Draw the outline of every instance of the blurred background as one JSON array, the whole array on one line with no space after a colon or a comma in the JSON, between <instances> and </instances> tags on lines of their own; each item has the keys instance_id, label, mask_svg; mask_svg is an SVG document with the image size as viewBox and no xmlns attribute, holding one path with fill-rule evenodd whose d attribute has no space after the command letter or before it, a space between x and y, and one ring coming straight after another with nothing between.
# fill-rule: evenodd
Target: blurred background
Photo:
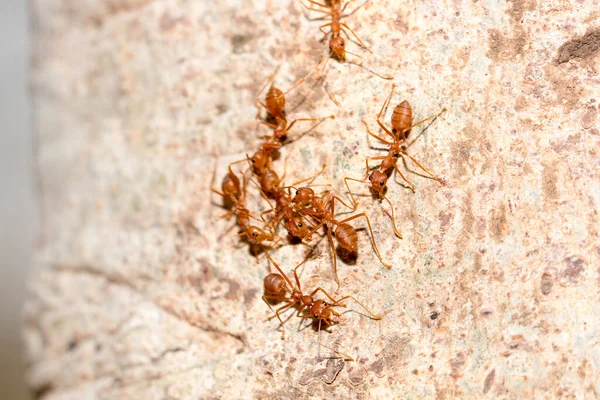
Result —
<instances>
[{"instance_id":1,"label":"blurred background","mask_svg":"<svg viewBox=\"0 0 600 400\"><path fill-rule=\"evenodd\" d=\"M22 308L25 295L26 280L31 271L32 249L36 223L36 207L34 203L34 183L32 173L32 113L27 84L28 68L28 46L29 32L27 8L27 0L1 0L0 5L0 80L1 84L0 133L0 277L0 398L8 400L30 399L25 385L22 346L20 335Z\"/></svg>"}]
</instances>

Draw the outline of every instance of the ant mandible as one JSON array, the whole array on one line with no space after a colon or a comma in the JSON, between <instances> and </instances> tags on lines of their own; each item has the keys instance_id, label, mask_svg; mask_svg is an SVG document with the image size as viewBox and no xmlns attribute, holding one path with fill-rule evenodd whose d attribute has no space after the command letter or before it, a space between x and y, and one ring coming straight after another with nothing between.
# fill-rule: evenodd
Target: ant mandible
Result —
<instances>
[{"instance_id":1,"label":"ant mandible","mask_svg":"<svg viewBox=\"0 0 600 400\"><path fill-rule=\"evenodd\" d=\"M348 299L353 300L367 312L373 320L380 320L383 318L374 314L353 296L344 296L336 301L324 288L318 287L308 294L303 293L297 273L298 268L306 262L307 257L293 269L294 279L296 284L294 285L287 275L282 271L280 267L271 257L268 252L265 253L278 272L267 275L264 279L264 286L265 290L268 294L262 296L262 299L268 306L278 319L282 327L282 339L285 338L285 325L280 315L281 312L294 306L298 306L297 317L314 319L318 319L318 344L335 352L345 357L350 361L354 361L354 359L348 355L323 344L320 342L321 321L327 326L331 326L335 324L333 318L341 315L335 311L332 307L346 307L340 303ZM275 311L268 300L286 302ZM315 299L314 296L319 292L323 293L331 303L321 299ZM310 312L306 314L301 313L306 309Z\"/></svg>"}]
</instances>

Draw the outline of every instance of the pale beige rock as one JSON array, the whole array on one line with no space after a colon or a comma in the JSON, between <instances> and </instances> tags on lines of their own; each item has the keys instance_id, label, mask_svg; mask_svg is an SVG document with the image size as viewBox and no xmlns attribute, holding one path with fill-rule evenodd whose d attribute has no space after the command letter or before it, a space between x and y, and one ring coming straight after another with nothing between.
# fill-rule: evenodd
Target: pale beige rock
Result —
<instances>
[{"instance_id":1,"label":"pale beige rock","mask_svg":"<svg viewBox=\"0 0 600 400\"><path fill-rule=\"evenodd\" d=\"M26 308L25 331L30 386L42 399L335 398L596 398L600 397L599 296L600 274L600 135L598 124L600 96L599 51L600 14L593 1L371 1L345 20L374 52L372 56L350 41L348 50L360 54L368 67L393 76L397 89L391 104L408 98L418 119L448 107L448 112L430 125L409 151L448 182L446 187L408 172L417 187L416 195L392 181L389 189L405 239L394 238L386 204L373 201L364 185L354 184L362 208L370 215L382 255L394 265L389 272L376 260L366 230L359 231L360 251L356 265L340 264L341 293L355 295L385 318L375 322L356 312L347 312L322 340L357 358L357 363L320 359L316 331L290 318L285 342L260 297L267 264L255 260L230 228L234 222L214 219L224 211L209 190L211 171L217 162L219 181L227 164L256 149L264 131L254 123L254 97L277 65L282 65L275 82L284 89L309 72L327 52L317 21L310 21L298 1L80 1L38 0L31 2L34 27L32 82L38 138L37 161L43 222L37 268ZM343 176L363 177L365 156L382 154L369 148L361 117L375 130L375 118L392 84L355 65L330 62L326 83L342 106L335 106L314 76L289 98L289 116L335 116L284 149L275 167L282 172L287 158L287 183L309 175L327 163L324 178L343 194ZM302 274L303 285L335 290L330 251L324 240ZM287 271L300 261L303 250L296 246L273 253ZM251 185L252 209L266 208ZM299 123L292 136L304 131Z\"/></svg>"}]
</instances>

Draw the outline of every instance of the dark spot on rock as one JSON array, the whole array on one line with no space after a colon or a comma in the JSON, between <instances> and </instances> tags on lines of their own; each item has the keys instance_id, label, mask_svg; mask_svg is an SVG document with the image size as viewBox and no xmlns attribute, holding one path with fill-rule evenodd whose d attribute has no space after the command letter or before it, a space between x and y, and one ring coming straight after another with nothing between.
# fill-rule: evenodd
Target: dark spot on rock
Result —
<instances>
[{"instance_id":1,"label":"dark spot on rock","mask_svg":"<svg viewBox=\"0 0 600 400\"><path fill-rule=\"evenodd\" d=\"M433 320L437 319L439 315L440 314L436 311L435 311L431 313L430 318Z\"/></svg>"},{"instance_id":2,"label":"dark spot on rock","mask_svg":"<svg viewBox=\"0 0 600 400\"><path fill-rule=\"evenodd\" d=\"M218 114L219 115L223 114L230 109L229 108L226 104L217 104L216 106Z\"/></svg>"},{"instance_id":3,"label":"dark spot on rock","mask_svg":"<svg viewBox=\"0 0 600 400\"><path fill-rule=\"evenodd\" d=\"M582 125L584 129L589 129L593 128L596 124L596 120L597 118L598 112L595 107L591 106L589 107L588 107L584 114L582 118Z\"/></svg>"},{"instance_id":4,"label":"dark spot on rock","mask_svg":"<svg viewBox=\"0 0 600 400\"><path fill-rule=\"evenodd\" d=\"M488 51L486 54L489 58L495 61L511 61L515 55L523 55L523 49L527 42L527 36L521 29L518 35L513 38L504 37L497 29L491 29L487 31L489 36L488 41Z\"/></svg>"},{"instance_id":5,"label":"dark spot on rock","mask_svg":"<svg viewBox=\"0 0 600 400\"><path fill-rule=\"evenodd\" d=\"M245 290L244 289L243 294L244 304L248 305L254 299L256 295L259 291L257 288L250 288Z\"/></svg>"},{"instance_id":6,"label":"dark spot on rock","mask_svg":"<svg viewBox=\"0 0 600 400\"><path fill-rule=\"evenodd\" d=\"M540 287L543 295L547 295L551 292L554 282L552 277L548 272L547 274L546 272L542 274Z\"/></svg>"},{"instance_id":7,"label":"dark spot on rock","mask_svg":"<svg viewBox=\"0 0 600 400\"><path fill-rule=\"evenodd\" d=\"M512 18L515 23L521 23L525 11L531 11L535 10L536 6L536 0L508 0L511 4L511 8L505 12Z\"/></svg>"},{"instance_id":8,"label":"dark spot on rock","mask_svg":"<svg viewBox=\"0 0 600 400\"><path fill-rule=\"evenodd\" d=\"M325 370L320 370L323 371L321 375L321 380L327 384L332 384L341 371L345 365L345 360L337 358L335 359L328 359Z\"/></svg>"},{"instance_id":9,"label":"dark spot on rock","mask_svg":"<svg viewBox=\"0 0 600 400\"><path fill-rule=\"evenodd\" d=\"M240 285L237 281L227 278L223 277L222 280L228 284L228 290L225 296L227 299L232 300L238 297L239 294L241 290L240 289Z\"/></svg>"},{"instance_id":10,"label":"dark spot on rock","mask_svg":"<svg viewBox=\"0 0 600 400\"><path fill-rule=\"evenodd\" d=\"M491 388L494 382L495 378L495 369L491 369L493 370L489 372L484 381L483 392L485 394L487 394Z\"/></svg>"},{"instance_id":11,"label":"dark spot on rock","mask_svg":"<svg viewBox=\"0 0 600 400\"><path fill-rule=\"evenodd\" d=\"M41 384L34 386L32 390L32 396L36 399L40 399L44 398L52 392L55 388L53 383L49 382L45 382Z\"/></svg>"},{"instance_id":12,"label":"dark spot on rock","mask_svg":"<svg viewBox=\"0 0 600 400\"><path fill-rule=\"evenodd\" d=\"M77 340L73 339L69 341L68 346L67 346L69 351L71 351L75 349L78 345L78 344Z\"/></svg>"},{"instance_id":13,"label":"dark spot on rock","mask_svg":"<svg viewBox=\"0 0 600 400\"><path fill-rule=\"evenodd\" d=\"M542 163L543 167L542 174L542 190L546 199L553 200L558 198L557 181L556 170L554 166L550 163Z\"/></svg>"},{"instance_id":14,"label":"dark spot on rock","mask_svg":"<svg viewBox=\"0 0 600 400\"><path fill-rule=\"evenodd\" d=\"M234 55L235 54L239 54L243 52L243 48L245 44L249 42L252 38L252 36L250 35L246 35L236 34L231 37L231 43Z\"/></svg>"},{"instance_id":15,"label":"dark spot on rock","mask_svg":"<svg viewBox=\"0 0 600 400\"><path fill-rule=\"evenodd\" d=\"M565 259L566 266L562 272L562 277L570 284L574 284L578 283L581 278L581 275L584 270L585 266L584 261L580 258L576 256L570 256Z\"/></svg>"},{"instance_id":16,"label":"dark spot on rock","mask_svg":"<svg viewBox=\"0 0 600 400\"><path fill-rule=\"evenodd\" d=\"M384 369L385 365L385 360L380 358L372 363L371 364L369 368L379 377L383 376Z\"/></svg>"},{"instance_id":17,"label":"dark spot on rock","mask_svg":"<svg viewBox=\"0 0 600 400\"><path fill-rule=\"evenodd\" d=\"M592 57L600 48L600 29L593 30L589 30L583 37L570 40L564 43L558 50L556 60L556 64L561 64L576 58L585 59Z\"/></svg>"},{"instance_id":18,"label":"dark spot on rock","mask_svg":"<svg viewBox=\"0 0 600 400\"><path fill-rule=\"evenodd\" d=\"M364 383L365 380L367 376L367 372L365 371L364 367L360 366L352 366L348 369L347 374L350 382L353 386L357 386L363 383Z\"/></svg>"},{"instance_id":19,"label":"dark spot on rock","mask_svg":"<svg viewBox=\"0 0 600 400\"><path fill-rule=\"evenodd\" d=\"M494 238L498 241L502 241L504 234L506 226L507 219L506 218L506 207L504 203L501 203L498 208L492 211L492 217L491 224L492 234Z\"/></svg>"},{"instance_id":20,"label":"dark spot on rock","mask_svg":"<svg viewBox=\"0 0 600 400\"><path fill-rule=\"evenodd\" d=\"M466 365L467 361L466 354L463 352L459 352L452 358L449 361L450 366L452 370L451 376L456 379L462 375L460 372L463 370Z\"/></svg>"}]
</instances>

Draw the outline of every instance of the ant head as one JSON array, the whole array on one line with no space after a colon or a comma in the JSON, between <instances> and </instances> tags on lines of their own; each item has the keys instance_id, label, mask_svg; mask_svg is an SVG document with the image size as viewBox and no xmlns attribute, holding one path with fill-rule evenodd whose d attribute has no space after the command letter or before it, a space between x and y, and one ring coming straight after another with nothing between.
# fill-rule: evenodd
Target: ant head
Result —
<instances>
[{"instance_id":1,"label":"ant head","mask_svg":"<svg viewBox=\"0 0 600 400\"><path fill-rule=\"evenodd\" d=\"M302 239L306 237L309 233L308 226L304 223L300 217L293 217L286 221L285 222L285 227L288 232L291 236L297 237Z\"/></svg>"},{"instance_id":2,"label":"ant head","mask_svg":"<svg viewBox=\"0 0 600 400\"><path fill-rule=\"evenodd\" d=\"M296 194L293 199L293 203L299 204L305 206L309 205L314 196L314 191L310 188L306 187L302 187L304 188L297 189Z\"/></svg>"},{"instance_id":3,"label":"ant head","mask_svg":"<svg viewBox=\"0 0 600 400\"><path fill-rule=\"evenodd\" d=\"M263 281L265 290L269 293L276 294L282 293L284 291L286 282L284 278L280 274L273 273L266 276Z\"/></svg>"},{"instance_id":4,"label":"ant head","mask_svg":"<svg viewBox=\"0 0 600 400\"><path fill-rule=\"evenodd\" d=\"M253 171L258 175L262 175L265 173L267 165L270 161L270 157L268 153L261 149L254 154L250 160Z\"/></svg>"},{"instance_id":5,"label":"ant head","mask_svg":"<svg viewBox=\"0 0 600 400\"><path fill-rule=\"evenodd\" d=\"M369 177L371 184L371 192L378 197L383 197L387 188L387 183L388 177L386 173L379 170L374 170Z\"/></svg>"},{"instance_id":6,"label":"ant head","mask_svg":"<svg viewBox=\"0 0 600 400\"><path fill-rule=\"evenodd\" d=\"M311 314L315 317L317 318L321 318L323 316L323 312L327 309L327 303L323 300L320 299L315 301L310 310Z\"/></svg>"},{"instance_id":7,"label":"ant head","mask_svg":"<svg viewBox=\"0 0 600 400\"><path fill-rule=\"evenodd\" d=\"M249 241L252 243L256 244L261 242L267 239L267 234L261 229L255 226L250 226L247 231L247 236Z\"/></svg>"},{"instance_id":8,"label":"ant head","mask_svg":"<svg viewBox=\"0 0 600 400\"><path fill-rule=\"evenodd\" d=\"M285 97L282 91L274 86L271 86L267 94L266 99L266 106L268 113L275 118L281 117L285 115L284 112L285 104L286 102Z\"/></svg>"},{"instance_id":9,"label":"ant head","mask_svg":"<svg viewBox=\"0 0 600 400\"><path fill-rule=\"evenodd\" d=\"M311 308L311 314L316 318L323 321L326 325L330 326L334 324L332 320L333 316L338 316L340 315L331 308L334 306L322 300L316 300Z\"/></svg>"},{"instance_id":10,"label":"ant head","mask_svg":"<svg viewBox=\"0 0 600 400\"><path fill-rule=\"evenodd\" d=\"M329 44L330 50L333 55L336 59L340 61L346 61L345 41L341 36L331 37Z\"/></svg>"}]
</instances>

